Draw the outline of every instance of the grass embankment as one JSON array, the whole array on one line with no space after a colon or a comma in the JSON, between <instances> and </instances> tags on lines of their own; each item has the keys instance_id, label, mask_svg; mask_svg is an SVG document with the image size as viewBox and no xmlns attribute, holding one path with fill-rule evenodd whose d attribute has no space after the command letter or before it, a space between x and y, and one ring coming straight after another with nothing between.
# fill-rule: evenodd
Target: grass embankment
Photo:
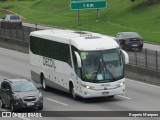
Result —
<instances>
[{"instance_id":1,"label":"grass embankment","mask_svg":"<svg viewBox=\"0 0 160 120\"><path fill-rule=\"evenodd\" d=\"M138 0L134 3L133 3L129 0L107 0L108 4L107 8L101 10L101 15L97 22L97 19L96 10L84 10L80 11L80 21L77 21L76 19L77 12L75 11L71 11L70 8L70 0L27 0L23 1L11 0L10 1L2 3L0 3L0 8L5 8L13 11L21 15L25 18L26 18L28 22L30 22L42 24L46 24L63 27L68 28L97 32L105 34L114 35L118 32L123 31L135 31L141 34L141 35L145 40L146 41L160 43L160 3L155 4L151 5L148 5L145 0Z\"/></svg>"}]
</instances>

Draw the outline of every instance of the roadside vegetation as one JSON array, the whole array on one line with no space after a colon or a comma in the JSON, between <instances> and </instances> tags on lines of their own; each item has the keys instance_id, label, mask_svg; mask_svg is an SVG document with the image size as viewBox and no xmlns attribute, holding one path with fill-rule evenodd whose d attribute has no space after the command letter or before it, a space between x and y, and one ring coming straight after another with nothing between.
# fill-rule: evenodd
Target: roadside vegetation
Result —
<instances>
[{"instance_id":1,"label":"roadside vegetation","mask_svg":"<svg viewBox=\"0 0 160 120\"><path fill-rule=\"evenodd\" d=\"M30 22L34 23L50 25L67 28L79 30L84 30L96 32L104 34L112 35L114 36L117 32L126 31L133 31L137 32L143 37L145 41L151 42L160 43L160 4L159 0L154 4L150 4L145 0L136 0L133 2L130 0L107 0L107 4L108 4L107 8L100 11L101 13L100 18L97 19L97 11L95 10L81 10L80 13L80 19L81 20L77 21L77 11L71 11L70 8L70 0L9 0L4 2L0 2L0 8L7 9L12 11L24 17L26 22ZM0 12L1 17L4 13Z\"/></svg>"}]
</instances>

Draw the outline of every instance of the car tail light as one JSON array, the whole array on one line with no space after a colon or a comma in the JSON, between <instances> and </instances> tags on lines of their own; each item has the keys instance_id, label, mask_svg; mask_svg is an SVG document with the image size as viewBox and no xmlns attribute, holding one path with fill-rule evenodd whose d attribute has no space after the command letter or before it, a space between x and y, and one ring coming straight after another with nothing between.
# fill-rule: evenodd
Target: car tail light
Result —
<instances>
[{"instance_id":1,"label":"car tail light","mask_svg":"<svg viewBox=\"0 0 160 120\"><path fill-rule=\"evenodd\" d=\"M129 38L125 38L125 42L130 42L130 39Z\"/></svg>"},{"instance_id":2,"label":"car tail light","mask_svg":"<svg viewBox=\"0 0 160 120\"><path fill-rule=\"evenodd\" d=\"M140 40L140 42L143 42L144 41L141 37Z\"/></svg>"}]
</instances>

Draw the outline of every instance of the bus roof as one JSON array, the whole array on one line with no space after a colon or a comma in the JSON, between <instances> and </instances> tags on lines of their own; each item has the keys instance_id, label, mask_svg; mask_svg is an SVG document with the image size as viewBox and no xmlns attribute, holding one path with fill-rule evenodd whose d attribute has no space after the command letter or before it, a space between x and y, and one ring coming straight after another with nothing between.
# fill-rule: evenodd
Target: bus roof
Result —
<instances>
[{"instance_id":1,"label":"bus roof","mask_svg":"<svg viewBox=\"0 0 160 120\"><path fill-rule=\"evenodd\" d=\"M30 33L30 36L32 36L45 39L62 43L69 44L70 44L74 46L78 49L84 51L91 51L98 50L111 49L118 48L119 46L116 41L112 38L108 36L96 33L85 31L78 31L58 29L53 29L55 30L45 30L35 31Z\"/></svg>"}]
</instances>

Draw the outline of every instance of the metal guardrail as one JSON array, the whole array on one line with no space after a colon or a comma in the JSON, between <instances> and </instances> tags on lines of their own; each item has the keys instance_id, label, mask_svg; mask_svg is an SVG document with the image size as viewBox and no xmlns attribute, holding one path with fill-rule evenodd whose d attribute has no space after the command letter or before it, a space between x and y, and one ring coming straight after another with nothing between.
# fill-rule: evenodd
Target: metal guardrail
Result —
<instances>
[{"instance_id":1,"label":"metal guardrail","mask_svg":"<svg viewBox=\"0 0 160 120\"><path fill-rule=\"evenodd\" d=\"M142 66L143 67L152 69L157 70L159 70L160 72L160 51L155 51L147 49L143 49L142 52L136 51L137 50L131 51L127 51L129 55L130 60L130 64L138 66ZM30 32L40 30L37 26L37 24L34 25L36 26L31 27L23 26L20 30L19 28L15 29L5 29L0 28L0 37L5 39L3 40L7 41L9 39L23 42L27 42L28 44L29 40L29 36Z\"/></svg>"},{"instance_id":2,"label":"metal guardrail","mask_svg":"<svg viewBox=\"0 0 160 120\"><path fill-rule=\"evenodd\" d=\"M143 49L142 52L133 51L131 52L127 52L129 53L130 63L131 64L138 66L142 66L143 67L152 69L156 70L160 70L160 51L156 51L147 49Z\"/></svg>"},{"instance_id":3,"label":"metal guardrail","mask_svg":"<svg viewBox=\"0 0 160 120\"><path fill-rule=\"evenodd\" d=\"M39 30L41 30L37 28L37 25L34 26L36 27L30 27L24 26L21 28L13 28L15 29L11 28L12 29L6 28L0 28L0 37L6 39L4 40L11 39L19 41L28 42L29 42L29 36L30 32Z\"/></svg>"}]
</instances>

